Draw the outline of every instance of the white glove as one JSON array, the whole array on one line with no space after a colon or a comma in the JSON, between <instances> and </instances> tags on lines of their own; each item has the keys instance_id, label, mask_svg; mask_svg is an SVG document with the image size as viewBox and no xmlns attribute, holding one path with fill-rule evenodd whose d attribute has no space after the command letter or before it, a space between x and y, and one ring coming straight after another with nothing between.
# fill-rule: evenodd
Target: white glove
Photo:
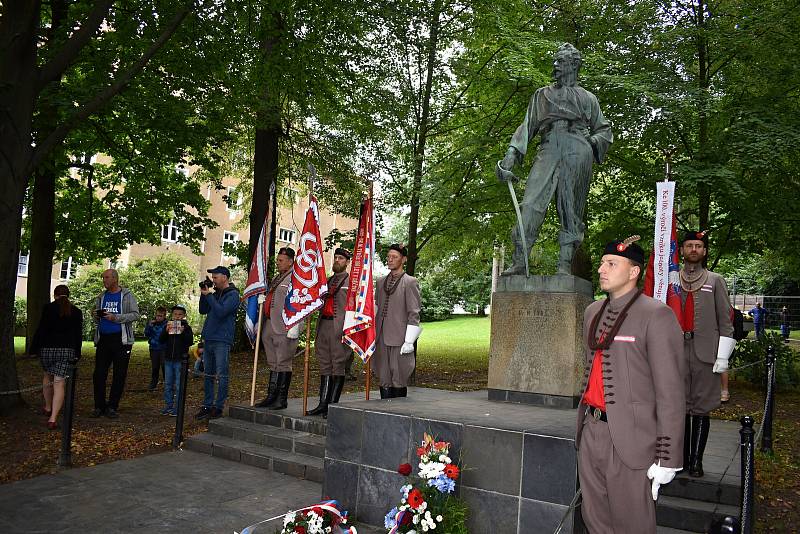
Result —
<instances>
[{"instance_id":1,"label":"white glove","mask_svg":"<svg viewBox=\"0 0 800 534\"><path fill-rule=\"evenodd\" d=\"M405 340L400 350L400 354L409 354L414 352L414 343L418 338L422 330L421 327L414 325L407 325Z\"/></svg>"},{"instance_id":2,"label":"white glove","mask_svg":"<svg viewBox=\"0 0 800 534\"><path fill-rule=\"evenodd\" d=\"M660 461L651 465L647 472L647 477L653 481L651 486L653 501L657 500L660 486L667 484L673 480L677 472L683 468L676 468L660 467Z\"/></svg>"},{"instance_id":3,"label":"white glove","mask_svg":"<svg viewBox=\"0 0 800 534\"><path fill-rule=\"evenodd\" d=\"M733 351L736 345L736 341L732 338L726 337L720 337L719 341L717 357L713 367L713 373L722 373L728 370L728 366L729 358Z\"/></svg>"},{"instance_id":4,"label":"white glove","mask_svg":"<svg viewBox=\"0 0 800 534\"><path fill-rule=\"evenodd\" d=\"M287 338L293 340L298 339L300 331L300 323L297 323L287 331Z\"/></svg>"}]
</instances>

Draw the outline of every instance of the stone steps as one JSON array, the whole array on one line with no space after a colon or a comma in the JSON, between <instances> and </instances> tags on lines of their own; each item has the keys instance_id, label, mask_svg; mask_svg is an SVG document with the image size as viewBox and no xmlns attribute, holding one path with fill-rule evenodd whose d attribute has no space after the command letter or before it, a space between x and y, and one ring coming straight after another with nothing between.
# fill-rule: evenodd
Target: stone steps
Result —
<instances>
[{"instance_id":1,"label":"stone steps","mask_svg":"<svg viewBox=\"0 0 800 534\"><path fill-rule=\"evenodd\" d=\"M729 476L722 477L709 472L702 478L692 478L682 472L670 484L661 487L660 494L664 496L676 497L706 502L736 506L740 506L740 478Z\"/></svg>"},{"instance_id":2,"label":"stone steps","mask_svg":"<svg viewBox=\"0 0 800 534\"><path fill-rule=\"evenodd\" d=\"M664 495L659 497L656 509L657 525L692 532L708 532L714 522L730 515L738 517L740 508L731 505L708 502Z\"/></svg>"}]
</instances>

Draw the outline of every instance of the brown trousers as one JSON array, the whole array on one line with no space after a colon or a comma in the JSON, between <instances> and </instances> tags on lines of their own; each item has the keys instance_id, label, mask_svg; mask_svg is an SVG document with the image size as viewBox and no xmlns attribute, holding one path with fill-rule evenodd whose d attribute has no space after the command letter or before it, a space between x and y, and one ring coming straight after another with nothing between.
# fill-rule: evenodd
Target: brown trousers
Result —
<instances>
[{"instance_id":1,"label":"brown trousers","mask_svg":"<svg viewBox=\"0 0 800 534\"><path fill-rule=\"evenodd\" d=\"M292 361L298 345L299 339L289 340L285 334L280 335L274 334L268 324L262 330L262 342L269 369L275 372L288 372L292 371Z\"/></svg>"},{"instance_id":2,"label":"brown trousers","mask_svg":"<svg viewBox=\"0 0 800 534\"><path fill-rule=\"evenodd\" d=\"M607 422L597 421L591 417L585 418L578 454L578 470L583 502L581 507L583 520L590 534L655 534L656 528L655 503L652 498L650 481L647 477L647 469L630 469L622 461L614 449Z\"/></svg>"},{"instance_id":3,"label":"brown trousers","mask_svg":"<svg viewBox=\"0 0 800 534\"><path fill-rule=\"evenodd\" d=\"M687 360L688 373L686 379L687 413L691 415L706 415L720 406L720 375L713 373L713 364L707 363L700 360L695 353L693 340L684 340L684 354Z\"/></svg>"},{"instance_id":4,"label":"brown trousers","mask_svg":"<svg viewBox=\"0 0 800 534\"><path fill-rule=\"evenodd\" d=\"M415 353L404 354L400 354L400 346L386 346L381 339L376 342L376 348L375 353L371 359L372 365L381 387L407 387L409 379L415 368Z\"/></svg>"},{"instance_id":5,"label":"brown trousers","mask_svg":"<svg viewBox=\"0 0 800 534\"><path fill-rule=\"evenodd\" d=\"M334 321L319 319L319 326L315 342L315 354L319 362L321 376L344 376L347 362L352 350L346 345L342 343L342 331L336 332L334 328Z\"/></svg>"}]
</instances>

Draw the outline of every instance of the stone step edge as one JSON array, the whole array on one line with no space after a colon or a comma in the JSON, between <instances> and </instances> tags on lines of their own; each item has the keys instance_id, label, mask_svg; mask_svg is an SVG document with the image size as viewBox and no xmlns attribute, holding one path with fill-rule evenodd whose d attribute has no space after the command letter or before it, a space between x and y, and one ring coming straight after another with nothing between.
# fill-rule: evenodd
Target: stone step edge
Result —
<instances>
[{"instance_id":1,"label":"stone step edge","mask_svg":"<svg viewBox=\"0 0 800 534\"><path fill-rule=\"evenodd\" d=\"M325 457L326 438L316 434L263 425L231 418L221 418L209 421L209 433L261 446L270 447L281 450L321 458Z\"/></svg>"},{"instance_id":2,"label":"stone step edge","mask_svg":"<svg viewBox=\"0 0 800 534\"><path fill-rule=\"evenodd\" d=\"M327 421L319 416L302 416L280 411L257 408L247 406L231 405L228 410L228 417L257 424L276 427L305 432L322 436L325 436L327 431Z\"/></svg>"},{"instance_id":3,"label":"stone step edge","mask_svg":"<svg viewBox=\"0 0 800 534\"><path fill-rule=\"evenodd\" d=\"M686 498L667 496L659 496L656 507L657 525L678 529L687 530L693 532L706 532L713 522L726 516L732 516L739 517L740 511L738 507L724 504L704 502Z\"/></svg>"},{"instance_id":4,"label":"stone step edge","mask_svg":"<svg viewBox=\"0 0 800 534\"><path fill-rule=\"evenodd\" d=\"M740 485L726 482L724 478L720 481L713 481L703 478L676 477L671 483L661 487L660 494L664 496L684 498L696 501L735 506L740 506L740 494L741 490Z\"/></svg>"},{"instance_id":5,"label":"stone step edge","mask_svg":"<svg viewBox=\"0 0 800 534\"><path fill-rule=\"evenodd\" d=\"M269 447L246 443L222 436L204 433L189 437L184 443L184 448L216 457L245 464L315 482L322 483L324 476L323 460L320 458L292 452L283 451Z\"/></svg>"}]
</instances>

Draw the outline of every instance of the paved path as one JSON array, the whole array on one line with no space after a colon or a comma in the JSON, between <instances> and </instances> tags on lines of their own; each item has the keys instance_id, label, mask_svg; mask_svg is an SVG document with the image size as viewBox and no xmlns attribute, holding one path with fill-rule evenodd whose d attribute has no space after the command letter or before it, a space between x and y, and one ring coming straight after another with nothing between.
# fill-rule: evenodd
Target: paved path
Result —
<instances>
[{"instance_id":1,"label":"paved path","mask_svg":"<svg viewBox=\"0 0 800 534\"><path fill-rule=\"evenodd\" d=\"M181 451L151 455L135 459L70 470L0 486L0 531L5 534L24 533L185 533L189 534L212 533L231 534L261 520L318 502L322 491L320 484L189 451ZM279 525L279 520L258 529L256 534L272 534ZM379 531L359 527L359 534L368 534Z\"/></svg>"}]
</instances>

